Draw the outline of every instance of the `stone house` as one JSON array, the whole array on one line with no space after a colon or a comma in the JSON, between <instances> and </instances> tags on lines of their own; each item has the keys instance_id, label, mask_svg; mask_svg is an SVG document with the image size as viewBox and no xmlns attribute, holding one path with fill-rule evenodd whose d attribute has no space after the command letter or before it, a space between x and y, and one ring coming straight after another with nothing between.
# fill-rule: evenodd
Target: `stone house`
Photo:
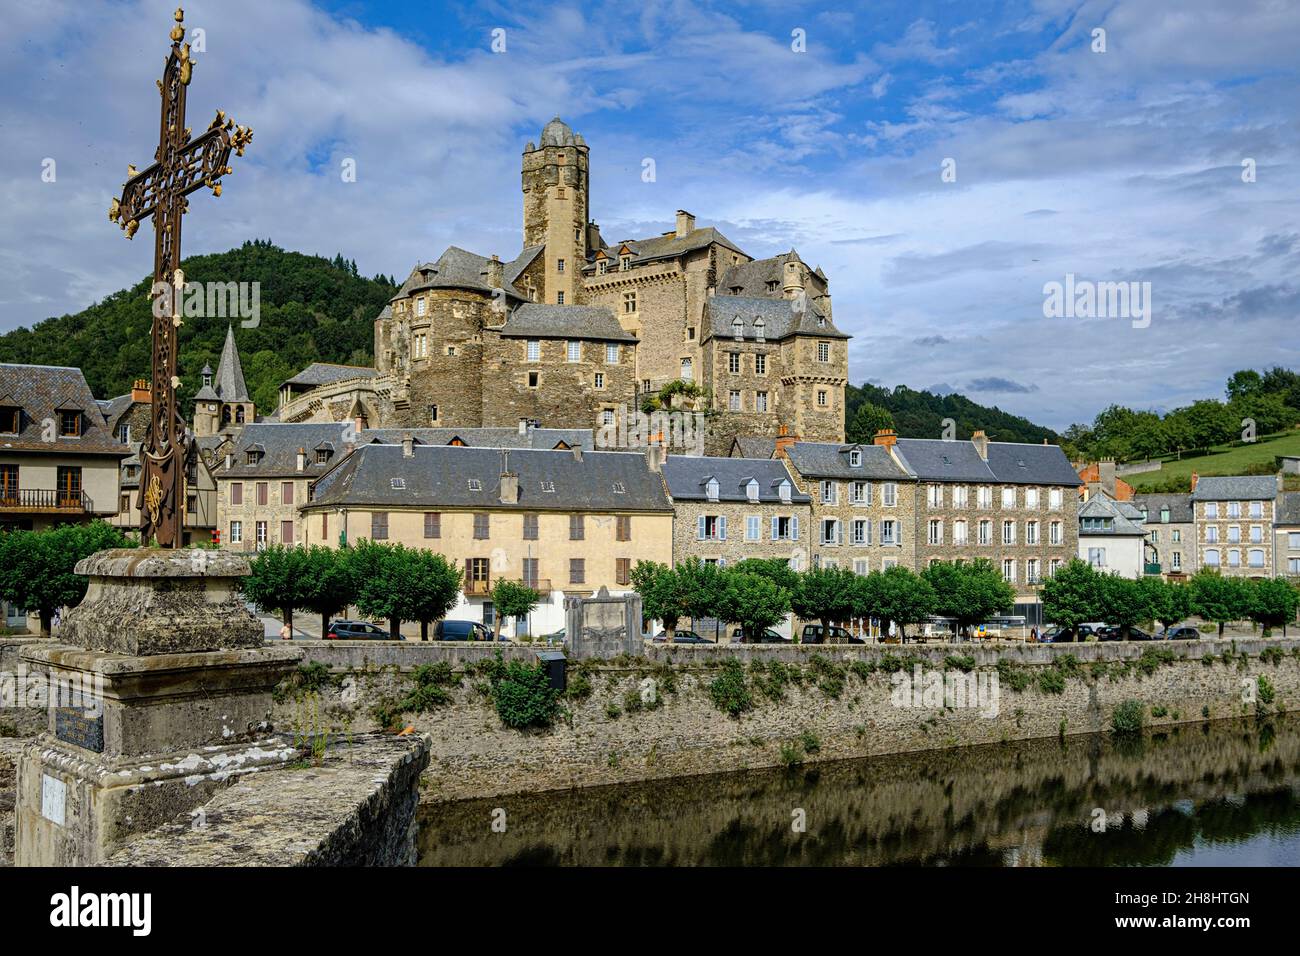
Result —
<instances>
[{"instance_id":1,"label":"stone house","mask_svg":"<svg viewBox=\"0 0 1300 956\"><path fill-rule=\"evenodd\" d=\"M297 511L307 501L310 484L346 456L357 438L353 422L321 424L288 424L273 422L260 422L245 426L232 446L228 448L211 472L216 483L217 528L222 532L222 547L238 551L260 550L269 544L301 545L307 539Z\"/></svg>"},{"instance_id":2,"label":"stone house","mask_svg":"<svg viewBox=\"0 0 1300 956\"><path fill-rule=\"evenodd\" d=\"M1194 510L1198 567L1217 569L1227 575L1253 577L1271 576L1274 572L1274 515L1279 488L1277 476L1213 477L1194 477L1191 498Z\"/></svg>"},{"instance_id":3,"label":"stone house","mask_svg":"<svg viewBox=\"0 0 1300 956\"><path fill-rule=\"evenodd\" d=\"M842 566L863 574L897 565L915 566L915 482L883 445L870 445L805 442L785 437L777 439L775 455L788 461L798 489L810 496L811 524L809 531L810 567Z\"/></svg>"},{"instance_id":4,"label":"stone house","mask_svg":"<svg viewBox=\"0 0 1300 956\"><path fill-rule=\"evenodd\" d=\"M131 454L131 448L115 436L79 368L0 364L0 529L41 530L59 524L112 518L119 505L119 462Z\"/></svg>"},{"instance_id":5,"label":"stone house","mask_svg":"<svg viewBox=\"0 0 1300 956\"><path fill-rule=\"evenodd\" d=\"M1300 578L1300 492L1283 492L1278 495L1274 525L1275 574L1295 578Z\"/></svg>"},{"instance_id":6,"label":"stone house","mask_svg":"<svg viewBox=\"0 0 1300 956\"><path fill-rule=\"evenodd\" d=\"M507 425L522 416L552 427L595 427L635 407L670 382L682 380L704 385L712 410L707 447L725 455L733 435L746 430L775 435L782 424L812 440L842 441L848 337L834 328L827 276L803 263L796 251L756 261L714 227L697 227L694 215L678 209L673 229L658 236L607 243L590 214L589 147L558 117L545 126L538 144L528 143L522 156L523 248L513 259L482 256L451 246L435 261L419 264L375 321L375 369L365 370L311 367L283 383L279 416L285 422L362 419L367 427L471 427ZM750 382L733 381L726 343L737 314L750 331L742 350ZM760 334L768 311L783 313ZM766 355L754 369L756 353ZM731 408L737 390L740 408Z\"/></svg>"},{"instance_id":7,"label":"stone house","mask_svg":"<svg viewBox=\"0 0 1300 956\"><path fill-rule=\"evenodd\" d=\"M798 489L783 460L690 456L670 456L663 462L663 475L674 507L673 564L691 556L718 565L732 565L746 558L772 558L785 560L796 570L807 569L810 559L811 497Z\"/></svg>"},{"instance_id":8,"label":"stone house","mask_svg":"<svg viewBox=\"0 0 1300 956\"><path fill-rule=\"evenodd\" d=\"M673 512L659 468L656 448L643 453L473 448L450 445L423 445L408 437L399 444L365 443L315 481L310 498L301 507L306 544L330 544L361 539L396 542L441 553L465 572L465 583L459 603L448 617L493 625L495 613L489 594L499 578L522 581L542 593L542 601L524 627L531 634L547 634L564 627L564 597L591 594L603 587L613 594L630 591L630 571L639 559L668 563L673 559Z\"/></svg>"},{"instance_id":9,"label":"stone house","mask_svg":"<svg viewBox=\"0 0 1300 956\"><path fill-rule=\"evenodd\" d=\"M1142 513L1148 539L1147 562L1159 566L1160 573L1168 578L1177 580L1196 573L1198 552L1192 500L1190 494L1150 494L1140 493L1134 495L1131 503Z\"/></svg>"},{"instance_id":10,"label":"stone house","mask_svg":"<svg viewBox=\"0 0 1300 956\"><path fill-rule=\"evenodd\" d=\"M1118 574L1123 577L1133 579L1141 577L1145 572L1145 554L1147 550L1147 531L1144 526L1140 511L1129 502L1116 501L1103 491L1094 491L1079 508L1078 557L1100 572Z\"/></svg>"}]
</instances>

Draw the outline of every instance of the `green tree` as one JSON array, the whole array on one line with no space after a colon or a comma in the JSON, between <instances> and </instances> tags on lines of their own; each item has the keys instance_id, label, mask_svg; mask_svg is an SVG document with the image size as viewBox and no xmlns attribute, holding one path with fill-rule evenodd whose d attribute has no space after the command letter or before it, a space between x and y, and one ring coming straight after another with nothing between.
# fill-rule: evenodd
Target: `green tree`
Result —
<instances>
[{"instance_id":1,"label":"green tree","mask_svg":"<svg viewBox=\"0 0 1300 956\"><path fill-rule=\"evenodd\" d=\"M321 615L321 637L327 633L331 616L344 610L356 600L356 588L352 564L348 550L314 545L304 549L302 593L299 598L301 608Z\"/></svg>"},{"instance_id":2,"label":"green tree","mask_svg":"<svg viewBox=\"0 0 1300 956\"><path fill-rule=\"evenodd\" d=\"M1266 629L1281 627L1285 638L1287 626L1295 621L1300 599L1300 593L1294 584L1283 578L1251 579L1248 584L1248 601L1247 616L1253 621Z\"/></svg>"},{"instance_id":3,"label":"green tree","mask_svg":"<svg viewBox=\"0 0 1300 956\"><path fill-rule=\"evenodd\" d=\"M726 622L740 625L746 634L757 635L781 622L790 609L790 592L764 575L729 568L723 575L723 587L717 613L720 618Z\"/></svg>"},{"instance_id":4,"label":"green tree","mask_svg":"<svg viewBox=\"0 0 1300 956\"><path fill-rule=\"evenodd\" d=\"M1237 578L1225 577L1216 570L1206 568L1197 572L1187 584L1191 590L1192 609L1204 619L1218 624L1218 636L1222 637L1225 623L1246 618L1250 605L1249 595L1243 582Z\"/></svg>"},{"instance_id":5,"label":"green tree","mask_svg":"<svg viewBox=\"0 0 1300 956\"><path fill-rule=\"evenodd\" d=\"M356 583L356 605L364 615L388 620L390 624L390 635L393 640L401 640L400 626L403 621L415 619L411 611L413 603L405 591L416 579L412 552L403 545L363 539L349 549Z\"/></svg>"},{"instance_id":6,"label":"green tree","mask_svg":"<svg viewBox=\"0 0 1300 956\"><path fill-rule=\"evenodd\" d=\"M970 628L985 622L994 615L1013 606L1015 602L1015 591L993 564L984 558L969 563L941 562L926 567L921 575L932 587L936 595L935 613L953 620L962 636L968 636Z\"/></svg>"},{"instance_id":7,"label":"green tree","mask_svg":"<svg viewBox=\"0 0 1300 956\"><path fill-rule=\"evenodd\" d=\"M894 416L886 409L869 401L864 401L858 406L846 428L846 438L851 443L871 444L880 429L895 429Z\"/></svg>"},{"instance_id":8,"label":"green tree","mask_svg":"<svg viewBox=\"0 0 1300 956\"><path fill-rule=\"evenodd\" d=\"M1127 640L1134 625L1152 619L1151 592L1136 579L1125 577L1117 573L1098 575L1098 596L1100 607L1104 609L1107 622L1120 626L1122 639Z\"/></svg>"},{"instance_id":9,"label":"green tree","mask_svg":"<svg viewBox=\"0 0 1300 956\"><path fill-rule=\"evenodd\" d=\"M1156 576L1146 576L1138 580L1139 586L1143 589L1150 611L1151 619L1168 629L1183 621L1192 613L1190 588L1185 584L1170 582Z\"/></svg>"},{"instance_id":10,"label":"green tree","mask_svg":"<svg viewBox=\"0 0 1300 956\"><path fill-rule=\"evenodd\" d=\"M541 597L538 591L522 583L502 578L497 580L492 589L492 601L497 613L494 630L494 638L500 637L502 619L506 616L518 619L527 615L537 606Z\"/></svg>"},{"instance_id":11,"label":"green tree","mask_svg":"<svg viewBox=\"0 0 1300 956\"><path fill-rule=\"evenodd\" d=\"M1077 640L1077 629L1080 624L1098 619L1100 606L1099 597L1099 574L1089 564L1075 557L1044 582L1041 596L1044 617L1048 621L1071 632L1073 640Z\"/></svg>"},{"instance_id":12,"label":"green tree","mask_svg":"<svg viewBox=\"0 0 1300 956\"><path fill-rule=\"evenodd\" d=\"M793 594L799 585L800 573L791 568L788 560L784 558L746 558L732 566L732 570L760 575L769 579L775 584Z\"/></svg>"},{"instance_id":13,"label":"green tree","mask_svg":"<svg viewBox=\"0 0 1300 956\"><path fill-rule=\"evenodd\" d=\"M292 634L294 608L306 606L311 591L308 552L303 548L274 544L257 554L250 566L250 574L242 579L241 587L245 597L265 612L277 611L281 613L284 624Z\"/></svg>"},{"instance_id":14,"label":"green tree","mask_svg":"<svg viewBox=\"0 0 1300 956\"><path fill-rule=\"evenodd\" d=\"M673 568L677 581L677 598L685 616L690 617L693 626L698 626L698 622L705 618L716 617L720 607L725 586L723 570L717 565L703 562L697 558L689 557Z\"/></svg>"},{"instance_id":15,"label":"green tree","mask_svg":"<svg viewBox=\"0 0 1300 956\"><path fill-rule=\"evenodd\" d=\"M409 549L404 559L408 591L402 612L406 619L418 621L421 627L421 640L427 641L430 623L442 619L458 602L463 579L462 571L441 554L424 549ZM534 590L534 605L539 597Z\"/></svg>"},{"instance_id":16,"label":"green tree","mask_svg":"<svg viewBox=\"0 0 1300 956\"><path fill-rule=\"evenodd\" d=\"M900 641L907 642L906 630L909 625L922 624L934 614L937 601L934 589L929 582L906 567L897 565L882 571L871 572L879 575L879 616L884 620L891 621L898 626Z\"/></svg>"},{"instance_id":17,"label":"green tree","mask_svg":"<svg viewBox=\"0 0 1300 956\"><path fill-rule=\"evenodd\" d=\"M16 606L38 612L42 636L50 636L53 617L58 608L75 606L85 597L89 579L73 571L77 562L99 551L115 548L136 547L136 541L104 522L96 520L87 524L68 524L41 531L18 530L0 533L0 597Z\"/></svg>"},{"instance_id":18,"label":"green tree","mask_svg":"<svg viewBox=\"0 0 1300 956\"><path fill-rule=\"evenodd\" d=\"M791 604L795 614L802 620L817 620L825 627L841 624L853 616L854 603L853 592L857 576L850 570L838 567L815 567L800 575L799 585L791 597Z\"/></svg>"},{"instance_id":19,"label":"green tree","mask_svg":"<svg viewBox=\"0 0 1300 956\"><path fill-rule=\"evenodd\" d=\"M643 617L648 620L659 620L663 622L667 641L672 642L680 617L685 613L680 578L673 569L662 563L642 560L637 562L630 574L630 581L635 591L641 596Z\"/></svg>"}]
</instances>

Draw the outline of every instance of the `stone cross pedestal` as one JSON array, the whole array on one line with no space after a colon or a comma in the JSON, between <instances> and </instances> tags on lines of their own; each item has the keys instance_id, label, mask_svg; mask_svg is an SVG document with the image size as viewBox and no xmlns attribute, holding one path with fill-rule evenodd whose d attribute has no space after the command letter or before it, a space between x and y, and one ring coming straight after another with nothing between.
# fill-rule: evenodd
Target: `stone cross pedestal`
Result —
<instances>
[{"instance_id":1,"label":"stone cross pedestal","mask_svg":"<svg viewBox=\"0 0 1300 956\"><path fill-rule=\"evenodd\" d=\"M603 587L591 597L567 597L564 604L566 615L566 642L569 648L569 656L575 659L598 658L613 658L621 655L644 656L644 642L641 635L642 621L642 604L640 595L634 592L613 596Z\"/></svg>"},{"instance_id":2,"label":"stone cross pedestal","mask_svg":"<svg viewBox=\"0 0 1300 956\"><path fill-rule=\"evenodd\" d=\"M138 834L153 829L205 803L216 789L241 775L288 765L302 756L287 738L275 733L269 722L274 688L294 668L302 653L292 646L265 643L262 622L244 607L236 586L249 571L247 558L237 553L200 550L122 549L101 552L78 563L76 571L91 578L85 600L66 615L57 643L35 641L22 651L27 670L47 673L50 697L48 729L25 748L19 763L16 809L15 862L19 865L86 865L98 862Z\"/></svg>"}]
</instances>

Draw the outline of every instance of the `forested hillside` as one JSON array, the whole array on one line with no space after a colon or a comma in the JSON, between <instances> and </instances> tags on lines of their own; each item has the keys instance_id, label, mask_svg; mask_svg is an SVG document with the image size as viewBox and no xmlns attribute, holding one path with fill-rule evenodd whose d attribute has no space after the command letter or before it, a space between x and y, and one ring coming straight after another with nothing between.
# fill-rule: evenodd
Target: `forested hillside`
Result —
<instances>
[{"instance_id":1,"label":"forested hillside","mask_svg":"<svg viewBox=\"0 0 1300 956\"><path fill-rule=\"evenodd\" d=\"M253 240L227 252L187 258L181 263L187 282L260 282L260 325L244 329L238 319L190 317L180 329L180 370L183 400L194 394L201 384L199 373L206 362L216 369L228 323L233 325L247 384L261 414L275 411L279 383L314 361L370 365L374 319L396 290L391 277L359 277L354 263L337 256L333 260L286 251L265 240ZM136 378L150 378L150 278L144 278L134 287L113 294L80 312L50 319L0 335L0 361L81 367L96 397L107 398L127 392Z\"/></svg>"},{"instance_id":2,"label":"forested hillside","mask_svg":"<svg viewBox=\"0 0 1300 956\"><path fill-rule=\"evenodd\" d=\"M901 438L944 438L943 420L950 417L955 423L955 438L968 439L974 430L983 429L992 441L1042 443L1044 439L1054 443L1059 441L1057 434L1022 417L976 403L957 393L941 395L900 385L892 389L865 383L859 387L849 385L846 389L846 436L850 441L869 442L878 428L893 427Z\"/></svg>"}]
</instances>

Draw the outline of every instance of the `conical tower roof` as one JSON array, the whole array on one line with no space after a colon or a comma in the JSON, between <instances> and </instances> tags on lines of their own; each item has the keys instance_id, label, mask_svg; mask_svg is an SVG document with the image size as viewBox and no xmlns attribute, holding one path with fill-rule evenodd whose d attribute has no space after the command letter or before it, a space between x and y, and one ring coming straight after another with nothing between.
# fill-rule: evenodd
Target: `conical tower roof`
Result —
<instances>
[{"instance_id":1,"label":"conical tower roof","mask_svg":"<svg viewBox=\"0 0 1300 956\"><path fill-rule=\"evenodd\" d=\"M247 389L233 332L233 327L228 325L228 331L218 366L215 381L216 391L223 402L251 402Z\"/></svg>"}]
</instances>

